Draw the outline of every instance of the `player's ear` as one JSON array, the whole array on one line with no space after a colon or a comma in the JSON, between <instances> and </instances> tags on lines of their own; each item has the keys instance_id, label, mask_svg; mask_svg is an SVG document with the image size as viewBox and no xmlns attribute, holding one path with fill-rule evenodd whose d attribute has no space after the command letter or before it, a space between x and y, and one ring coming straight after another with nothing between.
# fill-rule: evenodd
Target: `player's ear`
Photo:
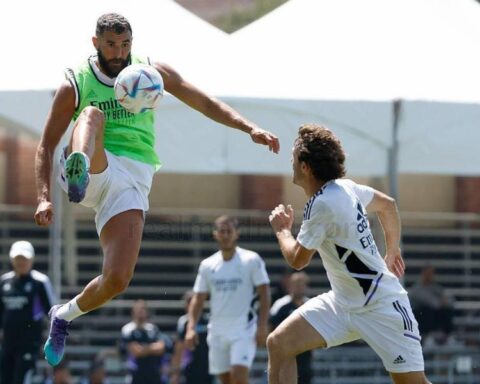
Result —
<instances>
[{"instance_id":1,"label":"player's ear","mask_svg":"<svg viewBox=\"0 0 480 384\"><path fill-rule=\"evenodd\" d=\"M306 162L302 161L300 163L300 169L301 169L303 174L309 174L311 173L311 169L309 165Z\"/></svg>"},{"instance_id":2,"label":"player's ear","mask_svg":"<svg viewBox=\"0 0 480 384\"><path fill-rule=\"evenodd\" d=\"M97 51L98 49L98 40L97 36L93 36L92 39L92 43L94 46Z\"/></svg>"}]
</instances>

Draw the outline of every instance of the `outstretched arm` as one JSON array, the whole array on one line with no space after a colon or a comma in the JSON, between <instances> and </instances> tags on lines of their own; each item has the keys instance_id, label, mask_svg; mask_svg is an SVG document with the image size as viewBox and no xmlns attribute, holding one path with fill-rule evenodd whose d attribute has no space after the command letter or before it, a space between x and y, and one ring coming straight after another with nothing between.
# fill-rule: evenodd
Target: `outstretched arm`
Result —
<instances>
[{"instance_id":1,"label":"outstretched arm","mask_svg":"<svg viewBox=\"0 0 480 384\"><path fill-rule=\"evenodd\" d=\"M37 200L38 206L35 215L35 220L37 224L42 226L49 225L53 219L53 208L50 197L50 181L52 173L53 158L55 149L66 130L72 118L75 108L75 93L70 83L66 80L59 88L55 94L52 106L48 114L44 130L37 149L35 161L35 173L37 189Z\"/></svg>"},{"instance_id":2,"label":"outstretched arm","mask_svg":"<svg viewBox=\"0 0 480 384\"><path fill-rule=\"evenodd\" d=\"M267 145L271 151L277 154L280 148L278 138L271 133L260 128L253 123L242 116L235 110L223 102L213 97L208 95L183 79L173 68L163 63L152 63L161 74L163 78L166 90L186 104L213 120L224 125L237 129L249 134L255 143L260 144Z\"/></svg>"},{"instance_id":3,"label":"outstretched arm","mask_svg":"<svg viewBox=\"0 0 480 384\"><path fill-rule=\"evenodd\" d=\"M390 271L398 277L402 277L404 275L405 265L402 257L400 245L401 237L401 223L399 214L395 200L389 196L379 191L375 190L374 195L371 201L366 207L368 212L375 212L378 217L384 233L386 249L385 261Z\"/></svg>"}]
</instances>

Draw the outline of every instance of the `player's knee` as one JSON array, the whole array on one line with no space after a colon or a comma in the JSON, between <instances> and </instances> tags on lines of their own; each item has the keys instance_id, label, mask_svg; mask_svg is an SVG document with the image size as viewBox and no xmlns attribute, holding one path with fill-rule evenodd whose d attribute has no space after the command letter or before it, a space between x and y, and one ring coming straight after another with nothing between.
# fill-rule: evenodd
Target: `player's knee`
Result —
<instances>
[{"instance_id":1,"label":"player's knee","mask_svg":"<svg viewBox=\"0 0 480 384\"><path fill-rule=\"evenodd\" d=\"M103 130L105 121L105 117L103 112L99 108L91 106L88 106L83 109L79 118L84 119L90 126L94 127L97 135L101 133L103 134Z\"/></svg>"},{"instance_id":2,"label":"player's knee","mask_svg":"<svg viewBox=\"0 0 480 384\"><path fill-rule=\"evenodd\" d=\"M103 281L104 279L104 284L112 296L115 296L124 292L128 287L132 276L129 274L110 273L112 274L104 275Z\"/></svg>"},{"instance_id":3,"label":"player's knee","mask_svg":"<svg viewBox=\"0 0 480 384\"><path fill-rule=\"evenodd\" d=\"M96 122L99 123L103 123L105 118L103 113L99 108L92 106L87 106L82 110L81 114L82 118L86 118Z\"/></svg>"},{"instance_id":4,"label":"player's knee","mask_svg":"<svg viewBox=\"0 0 480 384\"><path fill-rule=\"evenodd\" d=\"M279 333L274 331L268 335L266 343L269 354L282 354L284 351L284 344L282 341L282 337Z\"/></svg>"}]
</instances>

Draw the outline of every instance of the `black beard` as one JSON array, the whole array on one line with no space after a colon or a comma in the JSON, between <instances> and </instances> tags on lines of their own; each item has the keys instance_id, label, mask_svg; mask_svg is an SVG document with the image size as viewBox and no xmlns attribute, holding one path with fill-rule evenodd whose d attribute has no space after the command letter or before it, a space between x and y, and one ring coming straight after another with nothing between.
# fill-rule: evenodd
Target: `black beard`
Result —
<instances>
[{"instance_id":1,"label":"black beard","mask_svg":"<svg viewBox=\"0 0 480 384\"><path fill-rule=\"evenodd\" d=\"M128 66L131 60L131 54L129 54L126 60L119 59L107 60L100 50L97 50L97 53L98 61L102 71L109 77L112 78L116 77L120 72L123 69ZM116 61L122 62L120 69L113 69L111 68L109 63L111 62L113 61L118 62Z\"/></svg>"}]
</instances>

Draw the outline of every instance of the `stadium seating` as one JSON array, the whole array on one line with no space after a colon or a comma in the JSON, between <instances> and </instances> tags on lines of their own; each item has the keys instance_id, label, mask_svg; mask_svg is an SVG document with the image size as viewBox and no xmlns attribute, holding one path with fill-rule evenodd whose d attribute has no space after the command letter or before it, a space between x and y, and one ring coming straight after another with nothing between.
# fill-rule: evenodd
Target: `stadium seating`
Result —
<instances>
[{"instance_id":1,"label":"stadium seating","mask_svg":"<svg viewBox=\"0 0 480 384\"><path fill-rule=\"evenodd\" d=\"M170 336L175 337L176 320L183 312L182 294L193 285L199 262L217 249L211 235L211 222L218 212L152 212L147 219L141 253L134 277L128 290L105 307L74 321L66 352L73 373L77 378L84 374L90 360L98 353L107 351L109 355L108 371L113 383L123 383L125 373L121 359L117 354L121 326L130 320L130 310L134 301L139 298L146 299L151 310L151 320ZM408 286L417 281L422 267L430 263L436 267L438 280L455 300L456 346L425 349L427 374L434 383L469 383L480 382L480 366L468 362L480 360L480 316L480 229L450 222L445 225L421 226L406 226L403 232L403 247L407 268L404 285ZM348 346L315 352L315 383L355 384L390 383L381 363L371 350L362 343L355 343ZM77 267L76 282L69 284L63 278L61 298L64 302L75 296L89 280L100 273L102 262L101 251L91 216L80 213L75 223ZM0 248L3 255L7 255L10 244L15 240L27 238L33 242L37 252L34 268L48 273L49 230L34 225L30 210L9 208L0 212ZM265 212L236 212L242 223L241 246L258 251L265 260L272 283L277 283L285 272L285 265L265 217ZM313 295L326 291L329 286L320 259L316 256L306 271L311 279L309 294ZM252 383L265 383L266 350L259 349L252 374ZM4 256L0 260L2 271L8 271L8 258ZM47 367L42 360L36 380Z\"/></svg>"}]
</instances>

